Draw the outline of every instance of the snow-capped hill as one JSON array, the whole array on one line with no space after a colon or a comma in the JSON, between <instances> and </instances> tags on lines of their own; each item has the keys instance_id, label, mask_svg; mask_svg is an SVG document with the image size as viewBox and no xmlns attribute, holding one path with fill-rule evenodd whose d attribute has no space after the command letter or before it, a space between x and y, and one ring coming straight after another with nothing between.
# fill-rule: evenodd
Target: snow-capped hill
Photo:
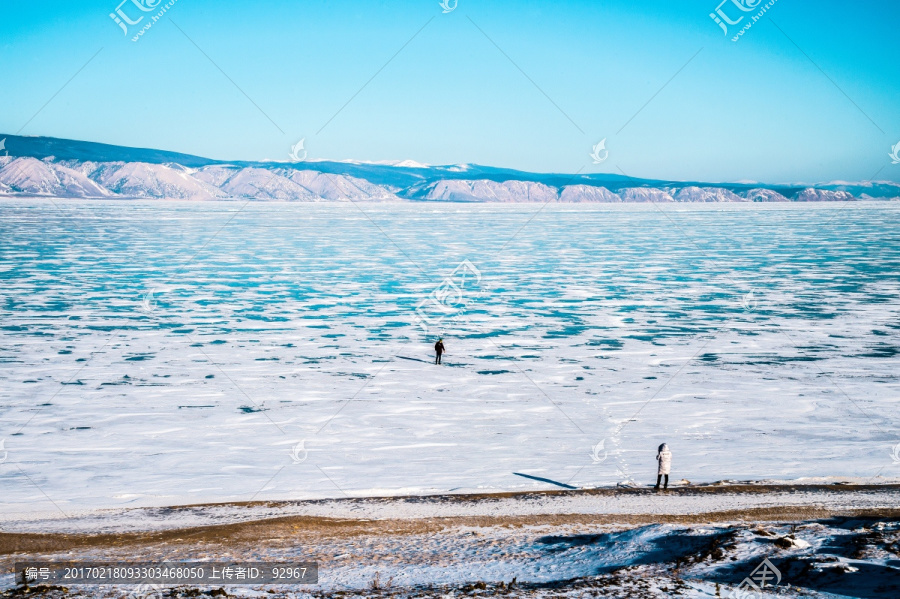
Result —
<instances>
[{"instance_id":1,"label":"snow-capped hill","mask_svg":"<svg viewBox=\"0 0 900 599\"><path fill-rule=\"evenodd\" d=\"M175 166L134 162L120 165L104 163L92 175L109 191L123 197L185 199L206 200L224 196L219 189L194 178L180 165Z\"/></svg>"},{"instance_id":2,"label":"snow-capped hill","mask_svg":"<svg viewBox=\"0 0 900 599\"><path fill-rule=\"evenodd\" d=\"M747 200L728 190L723 188L689 186L681 189L674 196L676 201L681 202L743 202Z\"/></svg>"},{"instance_id":3,"label":"snow-capped hill","mask_svg":"<svg viewBox=\"0 0 900 599\"><path fill-rule=\"evenodd\" d=\"M397 200L397 196L384 186L376 185L359 178L341 175L333 175L311 170L304 170L287 173L290 180L302 186L320 198L339 201L348 201Z\"/></svg>"},{"instance_id":4,"label":"snow-capped hill","mask_svg":"<svg viewBox=\"0 0 900 599\"><path fill-rule=\"evenodd\" d=\"M773 190L761 188L756 188L745 192L744 197L747 201L754 202L787 202L791 201L783 195Z\"/></svg>"},{"instance_id":5,"label":"snow-capped hill","mask_svg":"<svg viewBox=\"0 0 900 599\"><path fill-rule=\"evenodd\" d=\"M895 201L900 200L900 191L892 195L871 195L865 192L861 192L856 198L862 201L868 201L872 200L877 201L888 201L892 200Z\"/></svg>"},{"instance_id":6,"label":"snow-capped hill","mask_svg":"<svg viewBox=\"0 0 900 599\"><path fill-rule=\"evenodd\" d=\"M608 173L571 174L535 173L473 164L429 165L412 160L394 161L329 160L311 159L297 163L226 161L158 150L134 148L51 138L0 134L10 155L0 156L0 195L51 195L61 197L103 197L205 199L245 198L260 200L303 201L385 201L408 200L476 202L718 202L774 202L795 201L900 200L900 183L885 181L856 183L839 180L819 185L796 184L766 185L748 181L713 184L632 178Z\"/></svg>"},{"instance_id":7,"label":"snow-capped hill","mask_svg":"<svg viewBox=\"0 0 900 599\"><path fill-rule=\"evenodd\" d=\"M608 203L615 202L622 202L622 198L604 187L597 187L585 185L570 185L564 187L559 198L559 202L569 202L573 203L590 202Z\"/></svg>"},{"instance_id":8,"label":"snow-capped hill","mask_svg":"<svg viewBox=\"0 0 900 599\"><path fill-rule=\"evenodd\" d=\"M819 189L827 189L835 191L845 191L860 199L895 200L900 200L900 183L888 181L877 181L858 183L851 183L842 181L838 181L823 185L815 186Z\"/></svg>"},{"instance_id":9,"label":"snow-capped hill","mask_svg":"<svg viewBox=\"0 0 900 599\"><path fill-rule=\"evenodd\" d=\"M0 172L0 181L12 190L35 194L50 195L60 190L59 182L49 165L42 161L32 158L18 158L6 165Z\"/></svg>"},{"instance_id":10,"label":"snow-capped hill","mask_svg":"<svg viewBox=\"0 0 900 599\"><path fill-rule=\"evenodd\" d=\"M489 180L442 180L430 185L423 199L429 200L475 202L503 202L507 203L528 202L549 202L557 200L557 193L555 188L539 183L523 181L513 181L497 182Z\"/></svg>"},{"instance_id":11,"label":"snow-capped hill","mask_svg":"<svg viewBox=\"0 0 900 599\"><path fill-rule=\"evenodd\" d=\"M231 197L293 201L349 201L396 200L397 196L384 186L375 185L363 179L341 175L335 175L312 170L297 170L288 168L265 169L256 167L216 166L207 166L194 173L194 177L218 189L224 197Z\"/></svg>"},{"instance_id":12,"label":"snow-capped hill","mask_svg":"<svg viewBox=\"0 0 900 599\"><path fill-rule=\"evenodd\" d=\"M249 167L238 169L217 187L227 197L249 198L263 200L316 201L319 197L301 185L283 176L276 171L260 168ZM196 175L201 178L206 174L206 168Z\"/></svg>"},{"instance_id":13,"label":"snow-capped hill","mask_svg":"<svg viewBox=\"0 0 900 599\"><path fill-rule=\"evenodd\" d=\"M415 168L420 168L425 169L430 167L430 165L420 163L410 159L400 161L393 165L398 167Z\"/></svg>"},{"instance_id":14,"label":"snow-capped hill","mask_svg":"<svg viewBox=\"0 0 900 599\"><path fill-rule=\"evenodd\" d=\"M0 183L10 191L27 194L44 195L63 197L104 197L110 195L109 192L80 172L61 165L31 158L18 158L8 162L0 171Z\"/></svg>"},{"instance_id":15,"label":"snow-capped hill","mask_svg":"<svg viewBox=\"0 0 900 599\"><path fill-rule=\"evenodd\" d=\"M70 194L79 197L106 197L112 195L108 190L89 178L83 173L77 170L68 168L61 165L52 165L53 172L55 173L61 185L66 191L66 195Z\"/></svg>"},{"instance_id":16,"label":"snow-capped hill","mask_svg":"<svg viewBox=\"0 0 900 599\"><path fill-rule=\"evenodd\" d=\"M204 167L191 176L210 185L220 188L241 169L232 165L216 165Z\"/></svg>"},{"instance_id":17,"label":"snow-capped hill","mask_svg":"<svg viewBox=\"0 0 900 599\"><path fill-rule=\"evenodd\" d=\"M637 188L627 188L619 192L624 202L647 202L658 203L675 202L674 198L668 190L649 187L643 187Z\"/></svg>"},{"instance_id":18,"label":"snow-capped hill","mask_svg":"<svg viewBox=\"0 0 900 599\"><path fill-rule=\"evenodd\" d=\"M856 199L853 195L845 191L835 191L822 189L808 188L801 191L794 201L805 202L840 201L852 201Z\"/></svg>"}]
</instances>

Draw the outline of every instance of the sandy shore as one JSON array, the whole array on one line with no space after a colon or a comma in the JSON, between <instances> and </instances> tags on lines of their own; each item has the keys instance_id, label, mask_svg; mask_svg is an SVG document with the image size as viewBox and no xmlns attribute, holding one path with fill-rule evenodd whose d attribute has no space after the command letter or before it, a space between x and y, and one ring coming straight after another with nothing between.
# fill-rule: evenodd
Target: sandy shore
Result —
<instances>
[{"instance_id":1,"label":"sandy shore","mask_svg":"<svg viewBox=\"0 0 900 599\"><path fill-rule=\"evenodd\" d=\"M643 489L600 489L584 491L390 498L366 498L295 502L257 502L106 511L54 518L6 520L0 533L0 567L7 573L18 559L117 561L206 560L314 560L320 563L320 584L306 589L266 589L267 596L322 597L364 590L363 596L444 596L480 583L501 597L590 596L672 596L715 596L715 585L737 585L764 556L777 561L807 595L862 586L845 577L862 570L873 583L849 597L880 597L880 589L900 582L900 485L789 485L723 485L678 488L658 493ZM115 596L108 587L81 588L65 596ZM809 573L825 566L846 568L836 581ZM229 594L249 597L264 590L233 587ZM12 576L2 577L3 587L12 586ZM833 554L842 542L851 549Z\"/></svg>"},{"instance_id":2,"label":"sandy shore","mask_svg":"<svg viewBox=\"0 0 900 599\"><path fill-rule=\"evenodd\" d=\"M855 513L886 514L900 505L900 485L794 484L718 484L703 486L675 487L665 491L626 488L516 493L357 498L299 501L225 503L148 508L102 510L73 514L58 512L39 514L6 514L0 525L0 534L18 533L76 535L151 533L295 518L303 518L309 521L380 521L384 520L411 521L472 518L499 523L506 519L545 521L560 518L595 518L608 522L620 522L709 521L756 519L779 520Z\"/></svg>"},{"instance_id":3,"label":"sandy shore","mask_svg":"<svg viewBox=\"0 0 900 599\"><path fill-rule=\"evenodd\" d=\"M106 510L70 516L32 519L20 518L3 521L0 531L0 555L36 551L40 552L161 543L231 543L290 536L312 540L320 536L339 537L423 534L456 526L495 527L594 525L698 524L703 523L797 521L837 517L900 518L900 485L756 485L736 484L675 488L660 492L643 489L598 489L578 491L323 500L319 501L227 503L126 510Z\"/></svg>"}]
</instances>

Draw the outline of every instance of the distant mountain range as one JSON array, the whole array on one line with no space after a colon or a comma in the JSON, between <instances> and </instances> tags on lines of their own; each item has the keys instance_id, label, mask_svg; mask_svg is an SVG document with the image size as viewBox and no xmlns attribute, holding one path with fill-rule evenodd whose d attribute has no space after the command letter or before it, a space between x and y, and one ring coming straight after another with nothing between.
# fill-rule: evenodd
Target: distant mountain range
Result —
<instances>
[{"instance_id":1,"label":"distant mountain range","mask_svg":"<svg viewBox=\"0 0 900 599\"><path fill-rule=\"evenodd\" d=\"M9 155L0 156L0 196L43 196L67 198L157 198L201 200L240 199L295 201L420 201L483 202L734 202L900 200L900 184L889 182L858 183L836 182L818 185L717 184L639 179L610 174L542 174L468 164L432 166L406 161L392 164L345 161L259 162L230 162L171 152L44 137L26 137L0 134Z\"/></svg>"}]
</instances>

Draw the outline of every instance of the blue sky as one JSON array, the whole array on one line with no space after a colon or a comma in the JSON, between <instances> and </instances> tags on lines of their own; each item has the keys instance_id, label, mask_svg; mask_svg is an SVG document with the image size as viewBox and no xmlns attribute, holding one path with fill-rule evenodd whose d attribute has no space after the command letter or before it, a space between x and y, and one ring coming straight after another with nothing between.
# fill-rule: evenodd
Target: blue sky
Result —
<instances>
[{"instance_id":1,"label":"blue sky","mask_svg":"<svg viewBox=\"0 0 900 599\"><path fill-rule=\"evenodd\" d=\"M545 172L609 172L677 180L791 182L876 179L900 181L900 169L887 155L900 138L900 61L897 50L900 4L893 0L856 2L779 0L735 43L730 38L755 12L742 13L728 0L721 8L731 18L748 15L726 36L710 17L719 0L550 2L460 0L454 11L444 14L437 0L409 2L299 0L260 2L180 0L135 43L130 38L155 12L142 13L128 0L121 8L131 18L148 15L125 35L109 16L119 1L0 3L0 130L179 151L223 159L287 159L291 146L304 137L310 158L379 160L410 159L438 165L467 162ZM604 138L610 155L603 164L592 164L590 146Z\"/></svg>"}]
</instances>

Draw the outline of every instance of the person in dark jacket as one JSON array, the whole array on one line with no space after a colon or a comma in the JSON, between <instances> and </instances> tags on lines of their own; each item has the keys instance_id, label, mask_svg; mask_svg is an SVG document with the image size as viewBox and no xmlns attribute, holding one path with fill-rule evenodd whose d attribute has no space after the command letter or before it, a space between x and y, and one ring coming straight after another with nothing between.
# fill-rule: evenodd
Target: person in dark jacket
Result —
<instances>
[{"instance_id":1,"label":"person in dark jacket","mask_svg":"<svg viewBox=\"0 0 900 599\"><path fill-rule=\"evenodd\" d=\"M436 353L435 364L441 364L441 358L442 354L445 350L442 340L442 338L439 338L434 347Z\"/></svg>"},{"instance_id":2,"label":"person in dark jacket","mask_svg":"<svg viewBox=\"0 0 900 599\"><path fill-rule=\"evenodd\" d=\"M660 483L665 477L664 488L666 490L668 486L672 455L666 443L659 445L657 458L658 462L658 475L655 489L659 490Z\"/></svg>"}]
</instances>

